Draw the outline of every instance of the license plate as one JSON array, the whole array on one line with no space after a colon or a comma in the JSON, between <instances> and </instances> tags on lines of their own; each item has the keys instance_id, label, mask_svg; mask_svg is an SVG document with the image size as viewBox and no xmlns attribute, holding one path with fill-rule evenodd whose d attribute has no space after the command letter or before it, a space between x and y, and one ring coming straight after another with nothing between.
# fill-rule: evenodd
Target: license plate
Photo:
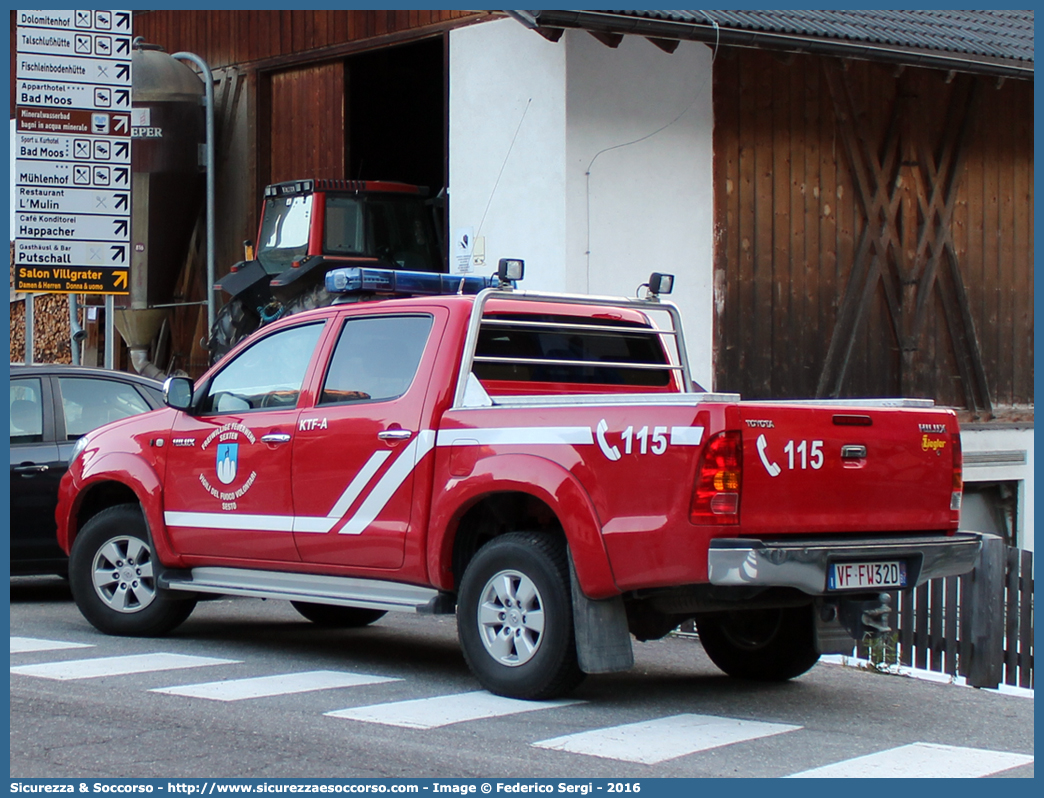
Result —
<instances>
[{"instance_id":1,"label":"license plate","mask_svg":"<svg viewBox=\"0 0 1044 798\"><path fill-rule=\"evenodd\" d=\"M906 562L902 561L886 561L882 562L860 562L830 563L828 575L828 590L899 588L907 586Z\"/></svg>"}]
</instances>

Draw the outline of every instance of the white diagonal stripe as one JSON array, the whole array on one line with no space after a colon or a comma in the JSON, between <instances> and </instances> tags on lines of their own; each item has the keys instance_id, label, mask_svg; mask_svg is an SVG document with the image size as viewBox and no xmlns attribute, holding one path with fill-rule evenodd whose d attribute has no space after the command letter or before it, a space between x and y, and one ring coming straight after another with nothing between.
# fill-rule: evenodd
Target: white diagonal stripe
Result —
<instances>
[{"instance_id":1,"label":"white diagonal stripe","mask_svg":"<svg viewBox=\"0 0 1044 798\"><path fill-rule=\"evenodd\" d=\"M789 778L979 778L1033 762L1034 758L1029 755L919 742L793 774Z\"/></svg>"},{"instance_id":2,"label":"white diagonal stripe","mask_svg":"<svg viewBox=\"0 0 1044 798\"><path fill-rule=\"evenodd\" d=\"M369 524L373 522L394 494L413 471L417 463L432 449L435 439L434 430L421 430L410 442L377 483L356 512L340 531L340 534L361 534Z\"/></svg>"},{"instance_id":3,"label":"white diagonal stripe","mask_svg":"<svg viewBox=\"0 0 1044 798\"><path fill-rule=\"evenodd\" d=\"M320 670L187 685L152 689L151 692L221 701L234 701L254 698L275 696L400 681L396 678Z\"/></svg>"},{"instance_id":4,"label":"white diagonal stripe","mask_svg":"<svg viewBox=\"0 0 1044 798\"><path fill-rule=\"evenodd\" d=\"M681 714L653 720L617 726L549 739L532 744L536 747L646 764L654 764L693 753L736 743L798 730L801 726L751 721L695 714Z\"/></svg>"},{"instance_id":5,"label":"white diagonal stripe","mask_svg":"<svg viewBox=\"0 0 1044 798\"><path fill-rule=\"evenodd\" d=\"M573 700L562 700L538 702L513 699L496 696L485 691L476 691L467 693L367 706L328 712L328 716L414 729L429 729L469 721L565 706L584 702Z\"/></svg>"},{"instance_id":6,"label":"white diagonal stripe","mask_svg":"<svg viewBox=\"0 0 1044 798\"><path fill-rule=\"evenodd\" d=\"M343 517L375 474L392 453L391 449L385 449L374 453L346 489L327 516L335 522ZM403 455L408 454L405 449Z\"/></svg>"},{"instance_id":7,"label":"white diagonal stripe","mask_svg":"<svg viewBox=\"0 0 1044 798\"><path fill-rule=\"evenodd\" d=\"M120 656L77 660L13 667L9 668L12 674L24 675L57 680L74 680L208 666L226 664L237 664L241 661L224 659L163 653Z\"/></svg>"},{"instance_id":8,"label":"white diagonal stripe","mask_svg":"<svg viewBox=\"0 0 1044 798\"><path fill-rule=\"evenodd\" d=\"M345 514L380 467L392 453L389 449L373 453L361 470L354 477L326 517L295 517L293 524L293 532L318 533L328 533Z\"/></svg>"},{"instance_id":9,"label":"white diagonal stripe","mask_svg":"<svg viewBox=\"0 0 1044 798\"><path fill-rule=\"evenodd\" d=\"M11 636L10 641L10 654L49 651L93 647L93 644L76 643L41 639Z\"/></svg>"},{"instance_id":10,"label":"white diagonal stripe","mask_svg":"<svg viewBox=\"0 0 1044 798\"><path fill-rule=\"evenodd\" d=\"M577 427L531 427L443 430L438 431L437 445L441 447L455 445L468 445L472 446L485 445L581 445L594 443L593 433L590 427L575 426Z\"/></svg>"}]
</instances>

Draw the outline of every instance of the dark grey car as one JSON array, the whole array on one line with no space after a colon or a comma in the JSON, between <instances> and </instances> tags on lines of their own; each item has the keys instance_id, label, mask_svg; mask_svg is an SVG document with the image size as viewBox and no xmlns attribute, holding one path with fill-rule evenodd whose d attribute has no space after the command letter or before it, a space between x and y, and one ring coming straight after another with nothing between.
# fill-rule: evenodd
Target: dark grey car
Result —
<instances>
[{"instance_id":1,"label":"dark grey car","mask_svg":"<svg viewBox=\"0 0 1044 798\"><path fill-rule=\"evenodd\" d=\"M22 366L12 364L10 368L10 485L11 575L66 574L67 558L57 545L54 513L59 485L77 438L102 424L162 407L162 383L120 371L56 365Z\"/></svg>"}]
</instances>

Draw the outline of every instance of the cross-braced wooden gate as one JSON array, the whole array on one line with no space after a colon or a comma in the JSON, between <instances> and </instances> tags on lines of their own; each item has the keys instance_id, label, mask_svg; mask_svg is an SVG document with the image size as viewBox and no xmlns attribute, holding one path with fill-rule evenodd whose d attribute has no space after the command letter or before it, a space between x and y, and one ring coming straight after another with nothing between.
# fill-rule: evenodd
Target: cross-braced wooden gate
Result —
<instances>
[{"instance_id":1,"label":"cross-braced wooden gate","mask_svg":"<svg viewBox=\"0 0 1044 798\"><path fill-rule=\"evenodd\" d=\"M915 395L914 375L932 293L937 291L956 359L967 408L989 412L993 410L983 362L957 255L952 242L952 224L962 163L976 118L979 85L970 75L956 78L940 140L935 147L911 129L913 95L903 92L901 80L883 141L873 141L840 61L823 61L826 81L835 110L845 158L852 175L858 203L866 219L817 389L817 397L840 396L856 338L878 284L883 288L891 324L901 350L900 378L902 395Z\"/></svg>"},{"instance_id":2,"label":"cross-braced wooden gate","mask_svg":"<svg viewBox=\"0 0 1044 798\"><path fill-rule=\"evenodd\" d=\"M977 419L1018 417L1033 401L1033 83L808 55L778 57L765 51L737 48L723 52L714 65L715 339L716 387L756 399L914 395L966 410Z\"/></svg>"}]
</instances>

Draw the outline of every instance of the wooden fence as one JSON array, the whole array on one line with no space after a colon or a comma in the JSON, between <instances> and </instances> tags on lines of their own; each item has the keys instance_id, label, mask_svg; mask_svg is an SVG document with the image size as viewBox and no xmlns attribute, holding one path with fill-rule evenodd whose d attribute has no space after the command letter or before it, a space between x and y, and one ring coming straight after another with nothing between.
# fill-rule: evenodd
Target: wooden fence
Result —
<instances>
[{"instance_id":1,"label":"wooden fence","mask_svg":"<svg viewBox=\"0 0 1044 798\"><path fill-rule=\"evenodd\" d=\"M857 655L875 661L892 661L910 667L964 677L970 686L994 688L1001 684L1033 689L1034 604L1033 553L1008 546L999 538L987 537L979 563L974 571L963 576L932 580L911 592L894 596L892 626L897 632L894 651L887 646L857 646Z\"/></svg>"}]
</instances>

